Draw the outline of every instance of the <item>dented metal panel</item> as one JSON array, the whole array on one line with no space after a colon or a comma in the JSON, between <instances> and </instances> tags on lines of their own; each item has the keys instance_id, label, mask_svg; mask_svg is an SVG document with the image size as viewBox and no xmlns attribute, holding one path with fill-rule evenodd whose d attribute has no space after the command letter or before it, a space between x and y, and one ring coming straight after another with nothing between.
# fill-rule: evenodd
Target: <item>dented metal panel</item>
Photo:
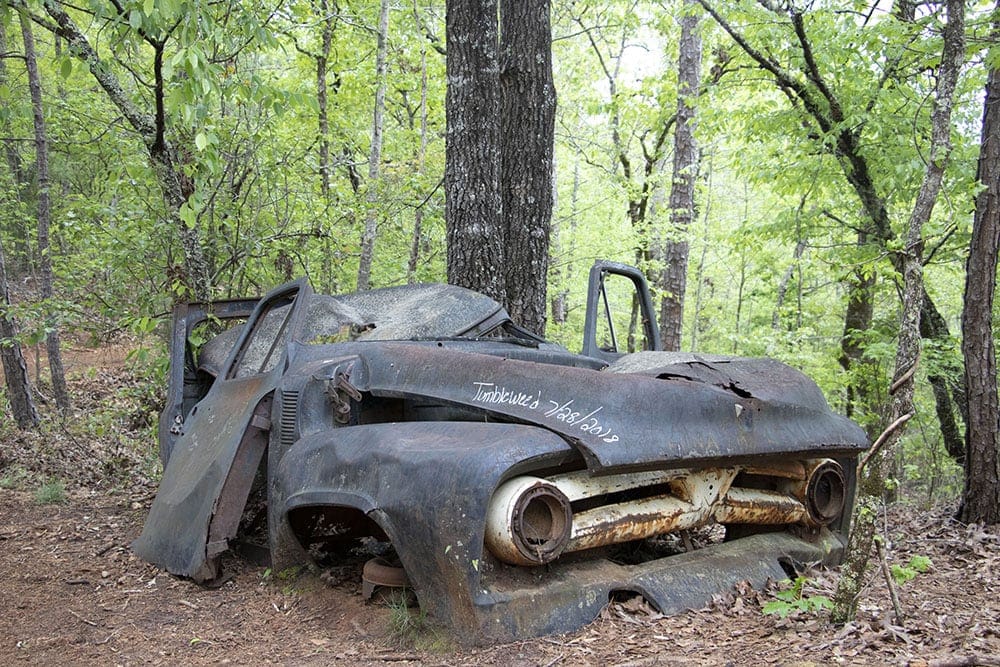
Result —
<instances>
[{"instance_id":1,"label":"dented metal panel","mask_svg":"<svg viewBox=\"0 0 1000 667\"><path fill-rule=\"evenodd\" d=\"M285 349L278 350L281 359L262 372L239 377L233 371L241 362L241 353L253 343L253 323L266 316L272 304L292 302L297 295L308 294L309 287L300 281L275 290L257 305L249 321L251 327L243 332L226 365L228 371L213 384L206 397L192 409L183 422L140 537L132 544L133 550L143 558L174 573L202 581L213 579L217 574L215 558L225 550L234 535L265 445L264 433L270 430L268 408L275 385L284 368ZM292 309L285 316L289 335L299 323Z\"/></svg>"},{"instance_id":2,"label":"dented metal panel","mask_svg":"<svg viewBox=\"0 0 1000 667\"><path fill-rule=\"evenodd\" d=\"M216 400L203 401L187 419L185 435L178 440L160 483L160 489L148 515L141 536L131 545L139 556L172 572L199 580L211 580L216 573L208 551L208 531L218 508L218 499L231 474L247 429L258 404L272 389L265 375L228 382L211 396ZM238 502L230 506L222 505L221 511L229 516L242 514L243 504Z\"/></svg>"}]
</instances>

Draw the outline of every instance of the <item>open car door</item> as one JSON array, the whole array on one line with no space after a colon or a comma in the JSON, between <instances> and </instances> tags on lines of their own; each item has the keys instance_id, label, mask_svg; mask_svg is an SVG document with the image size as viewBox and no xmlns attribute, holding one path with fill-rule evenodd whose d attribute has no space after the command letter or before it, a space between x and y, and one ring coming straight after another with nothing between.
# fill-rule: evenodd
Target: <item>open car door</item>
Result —
<instances>
[{"instance_id":1,"label":"open car door","mask_svg":"<svg viewBox=\"0 0 1000 667\"><path fill-rule=\"evenodd\" d=\"M582 354L611 362L630 352L662 350L652 298L645 277L639 269L620 263L598 259L590 270Z\"/></svg>"},{"instance_id":2,"label":"open car door","mask_svg":"<svg viewBox=\"0 0 1000 667\"><path fill-rule=\"evenodd\" d=\"M139 556L170 571L202 582L217 577L216 558L228 548L228 540L235 536L251 487L267 446L273 392L287 361L288 342L297 338L311 291L304 279L277 288L258 302L220 373L204 398L192 408L180 428L141 536L131 545Z\"/></svg>"}]
</instances>

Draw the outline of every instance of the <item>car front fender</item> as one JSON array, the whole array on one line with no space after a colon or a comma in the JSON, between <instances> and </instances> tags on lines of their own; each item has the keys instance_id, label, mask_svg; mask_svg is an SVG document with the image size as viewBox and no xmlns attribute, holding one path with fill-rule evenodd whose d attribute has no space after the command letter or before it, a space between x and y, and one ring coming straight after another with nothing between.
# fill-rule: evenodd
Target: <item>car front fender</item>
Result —
<instances>
[{"instance_id":1,"label":"car front fender","mask_svg":"<svg viewBox=\"0 0 1000 667\"><path fill-rule=\"evenodd\" d=\"M412 422L342 427L300 439L271 468L269 491L269 514L273 567L283 569L305 556L301 546L296 544L287 515L297 507L331 505L360 509L374 519L391 540L425 611L457 630L476 634L476 599L486 593L480 583L484 556L484 533L488 503L495 488L508 477L543 464L563 463L576 457L574 449L559 436L542 428L514 424L463 422Z\"/></svg>"}]
</instances>

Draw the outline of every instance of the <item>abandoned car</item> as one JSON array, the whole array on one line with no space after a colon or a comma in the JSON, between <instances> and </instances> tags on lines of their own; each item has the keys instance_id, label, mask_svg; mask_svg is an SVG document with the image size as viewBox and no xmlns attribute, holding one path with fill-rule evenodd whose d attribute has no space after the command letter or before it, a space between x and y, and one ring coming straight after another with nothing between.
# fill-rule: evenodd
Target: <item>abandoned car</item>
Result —
<instances>
[{"instance_id":1,"label":"abandoned car","mask_svg":"<svg viewBox=\"0 0 1000 667\"><path fill-rule=\"evenodd\" d=\"M641 595L662 614L704 605L714 593L740 582L783 578L794 564L841 559L853 496L856 460L869 443L860 427L832 411L817 386L803 374L775 360L661 352L648 287L637 269L600 261L591 270L583 354L574 354L515 325L496 301L448 284L401 286L337 296L315 295L304 280L286 284L261 299L181 306L175 312L168 397L159 432L164 475L135 550L145 560L202 583L220 577L219 558L227 550L256 543L277 570L319 559L327 563L369 549L373 558L363 569L366 594L379 584L409 584L421 608L467 643L501 641L574 629L590 621L614 595ZM725 535L698 549L690 534L710 526ZM226 322L238 322L197 347L193 339ZM627 287L617 301L610 283ZM624 324L613 310L625 303Z\"/></svg>"}]
</instances>

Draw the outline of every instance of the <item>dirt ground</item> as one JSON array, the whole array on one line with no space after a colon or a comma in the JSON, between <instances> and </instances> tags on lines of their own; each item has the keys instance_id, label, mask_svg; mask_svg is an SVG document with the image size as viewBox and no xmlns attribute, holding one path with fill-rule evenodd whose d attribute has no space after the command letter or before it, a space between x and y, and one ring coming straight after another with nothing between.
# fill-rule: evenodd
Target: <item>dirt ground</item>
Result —
<instances>
[{"instance_id":1,"label":"dirt ground","mask_svg":"<svg viewBox=\"0 0 1000 667\"><path fill-rule=\"evenodd\" d=\"M19 436L6 424L0 433L0 533L0 664L208 665L245 664L325 665L329 664L530 665L813 665L817 664L1000 665L1000 527L965 526L950 519L954 507L919 510L903 504L891 509L885 519L889 564L906 565L914 555L930 558L931 568L898 588L904 620L897 622L883 577L876 569L864 591L858 620L846 626L832 626L825 611L797 612L784 619L761 613L779 587L757 592L745 587L718 595L711 606L664 618L639 599L611 603L592 623L575 632L487 648L466 649L418 616L391 607L363 603L360 593L360 562L355 571L307 572L287 577L233 558L226 563L233 577L215 591L169 575L139 560L130 550L156 488L150 425L155 401L138 378L118 366L94 369L74 379L72 390L78 398L76 430L49 426L46 437ZM821 569L807 573L804 596L832 595L837 572ZM61 502L39 503L38 481L60 478L69 489Z\"/></svg>"}]
</instances>

